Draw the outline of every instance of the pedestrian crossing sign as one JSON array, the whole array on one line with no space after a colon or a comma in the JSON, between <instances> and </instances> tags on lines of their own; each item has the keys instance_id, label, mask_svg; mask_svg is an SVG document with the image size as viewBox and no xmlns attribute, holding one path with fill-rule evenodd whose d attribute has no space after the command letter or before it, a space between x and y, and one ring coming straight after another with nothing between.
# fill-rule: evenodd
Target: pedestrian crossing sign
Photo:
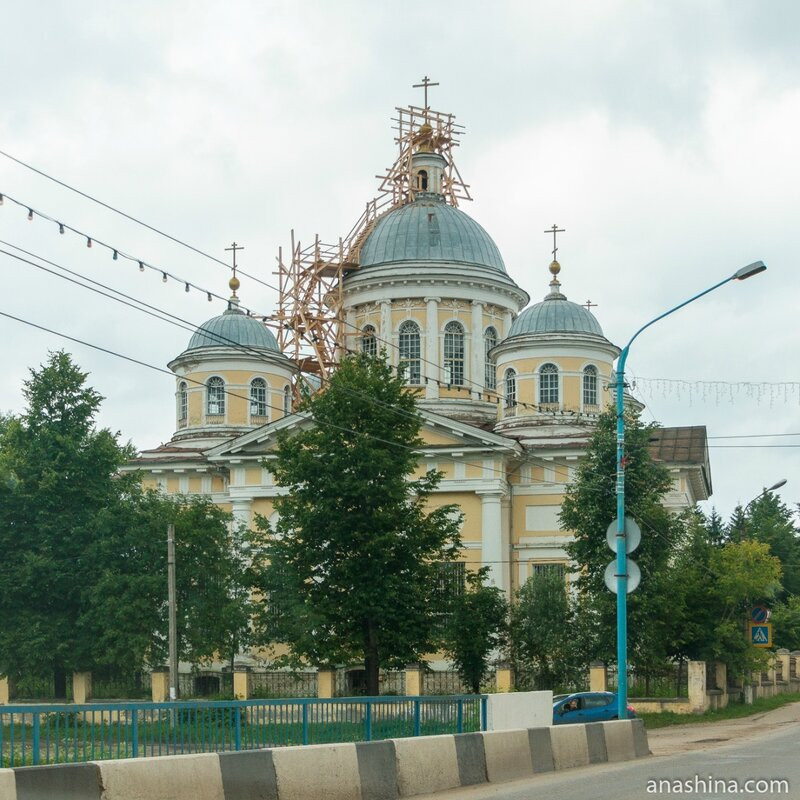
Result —
<instances>
[{"instance_id":1,"label":"pedestrian crossing sign","mask_svg":"<svg viewBox=\"0 0 800 800\"><path fill-rule=\"evenodd\" d=\"M750 637L749 637L751 645L761 648L772 648L772 623L750 623L749 628Z\"/></svg>"}]
</instances>

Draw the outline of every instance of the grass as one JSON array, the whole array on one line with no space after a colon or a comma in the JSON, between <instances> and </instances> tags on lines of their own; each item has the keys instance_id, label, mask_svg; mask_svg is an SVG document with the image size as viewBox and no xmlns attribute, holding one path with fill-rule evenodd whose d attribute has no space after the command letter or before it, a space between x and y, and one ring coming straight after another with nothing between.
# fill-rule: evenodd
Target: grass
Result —
<instances>
[{"instance_id":1,"label":"grass","mask_svg":"<svg viewBox=\"0 0 800 800\"><path fill-rule=\"evenodd\" d=\"M677 714L673 712L645 713L638 714L644 721L647 729L651 729L677 725L714 722L746 717L776 709L788 704L800 701L800 693L789 693L758 699L749 705L740 702L730 703L726 708L706 712L702 714Z\"/></svg>"}]
</instances>

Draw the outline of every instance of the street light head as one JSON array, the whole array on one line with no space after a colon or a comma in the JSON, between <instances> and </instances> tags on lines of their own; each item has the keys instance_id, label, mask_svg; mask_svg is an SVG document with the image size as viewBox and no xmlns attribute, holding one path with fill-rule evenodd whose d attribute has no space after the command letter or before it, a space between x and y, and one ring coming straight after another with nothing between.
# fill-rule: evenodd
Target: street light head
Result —
<instances>
[{"instance_id":1,"label":"street light head","mask_svg":"<svg viewBox=\"0 0 800 800\"><path fill-rule=\"evenodd\" d=\"M773 485L766 489L766 492L770 492L778 489L782 487L787 483L787 479L781 479Z\"/></svg>"},{"instance_id":2,"label":"street light head","mask_svg":"<svg viewBox=\"0 0 800 800\"><path fill-rule=\"evenodd\" d=\"M758 260L738 270L732 277L733 279L740 280L744 280L766 270L767 268L763 261Z\"/></svg>"}]
</instances>

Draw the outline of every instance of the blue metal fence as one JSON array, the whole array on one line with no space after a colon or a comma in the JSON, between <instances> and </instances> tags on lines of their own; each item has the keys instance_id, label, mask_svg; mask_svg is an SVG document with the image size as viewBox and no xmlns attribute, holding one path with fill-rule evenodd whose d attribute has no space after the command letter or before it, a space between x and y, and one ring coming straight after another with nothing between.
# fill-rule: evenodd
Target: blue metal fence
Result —
<instances>
[{"instance_id":1,"label":"blue metal fence","mask_svg":"<svg viewBox=\"0 0 800 800\"><path fill-rule=\"evenodd\" d=\"M388 697L151 703L124 703L69 705L0 705L0 768L4 767L203 752L214 752L336 742L358 741L485 730L486 696L473 695L438 697Z\"/></svg>"}]
</instances>

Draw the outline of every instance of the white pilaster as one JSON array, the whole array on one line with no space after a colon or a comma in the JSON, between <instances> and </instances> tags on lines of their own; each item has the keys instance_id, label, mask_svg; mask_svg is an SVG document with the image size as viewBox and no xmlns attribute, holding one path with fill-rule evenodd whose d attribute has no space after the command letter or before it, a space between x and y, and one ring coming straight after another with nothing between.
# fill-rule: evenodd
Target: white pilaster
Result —
<instances>
[{"instance_id":1,"label":"white pilaster","mask_svg":"<svg viewBox=\"0 0 800 800\"><path fill-rule=\"evenodd\" d=\"M468 386L472 386L472 394L475 398L484 385L485 372L484 367L483 316L484 305L481 301L473 300L471 304L472 313L471 326L471 350L470 369L471 373L466 376L466 382Z\"/></svg>"},{"instance_id":2,"label":"white pilaster","mask_svg":"<svg viewBox=\"0 0 800 800\"><path fill-rule=\"evenodd\" d=\"M355 311L352 307L347 309L345 316L345 327L342 339L344 341L346 349L352 351L361 352L361 339L360 332L356 326L356 316Z\"/></svg>"},{"instance_id":3,"label":"white pilaster","mask_svg":"<svg viewBox=\"0 0 800 800\"><path fill-rule=\"evenodd\" d=\"M391 302L383 299L380 303L380 329L379 338L384 340L380 345L386 348L389 362L396 365L398 361L396 348L392 346L394 339L391 317Z\"/></svg>"},{"instance_id":4,"label":"white pilaster","mask_svg":"<svg viewBox=\"0 0 800 800\"><path fill-rule=\"evenodd\" d=\"M489 567L489 581L507 594L508 588L506 577L507 571L503 562L508 556L503 552L502 517L502 493L498 492L477 493L481 496L482 506L482 560L484 565Z\"/></svg>"},{"instance_id":5,"label":"white pilaster","mask_svg":"<svg viewBox=\"0 0 800 800\"><path fill-rule=\"evenodd\" d=\"M426 399L437 399L439 395L439 387L436 382L440 377L439 370L437 366L440 362L438 349L439 339L438 308L440 297L425 297L426 310L425 350L424 357L426 361L423 365L423 374L427 377L426 394Z\"/></svg>"}]
</instances>

